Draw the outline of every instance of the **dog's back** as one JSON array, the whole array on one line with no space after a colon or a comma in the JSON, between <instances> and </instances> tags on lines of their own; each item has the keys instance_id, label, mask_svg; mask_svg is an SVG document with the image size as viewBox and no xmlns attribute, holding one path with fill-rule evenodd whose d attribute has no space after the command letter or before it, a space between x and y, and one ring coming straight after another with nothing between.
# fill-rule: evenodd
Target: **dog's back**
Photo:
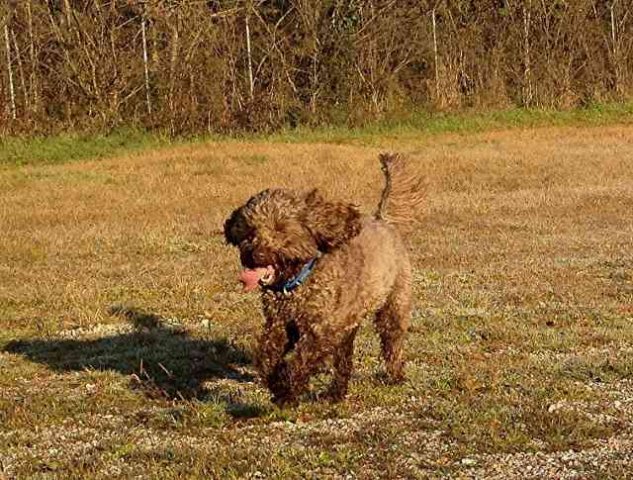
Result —
<instances>
[{"instance_id":1,"label":"dog's back","mask_svg":"<svg viewBox=\"0 0 633 480\"><path fill-rule=\"evenodd\" d=\"M383 308L396 297L406 297L410 295L411 270L406 237L413 229L418 219L423 196L420 180L407 171L405 158L397 154L381 154L380 159L385 179L385 184L378 207L373 216L366 216L363 220L359 233L346 244L322 258L315 274L315 294L331 309L349 310L356 321ZM327 292L323 292L323 284L329 285Z\"/></svg>"}]
</instances>

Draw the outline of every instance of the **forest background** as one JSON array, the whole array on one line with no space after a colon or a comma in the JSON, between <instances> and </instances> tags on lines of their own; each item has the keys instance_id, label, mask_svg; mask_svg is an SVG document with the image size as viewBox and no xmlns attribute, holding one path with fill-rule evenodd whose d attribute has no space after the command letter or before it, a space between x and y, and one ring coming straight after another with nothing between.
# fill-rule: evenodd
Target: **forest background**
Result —
<instances>
[{"instance_id":1,"label":"forest background","mask_svg":"<svg viewBox=\"0 0 633 480\"><path fill-rule=\"evenodd\" d=\"M418 111L498 110L513 107L568 109L601 103L628 102L633 94L633 0L344 0L272 0L268 1L172 0L10 0L0 7L0 135L101 132L123 127L136 127L178 135L250 131L269 132L285 127L337 124L355 126L378 120L404 118Z\"/></svg>"}]
</instances>

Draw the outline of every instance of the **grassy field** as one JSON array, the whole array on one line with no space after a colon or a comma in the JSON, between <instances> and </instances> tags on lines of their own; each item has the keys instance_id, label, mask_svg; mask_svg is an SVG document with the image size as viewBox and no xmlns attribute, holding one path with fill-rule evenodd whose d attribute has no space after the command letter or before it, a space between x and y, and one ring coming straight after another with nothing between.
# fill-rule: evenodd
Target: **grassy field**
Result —
<instances>
[{"instance_id":1,"label":"grassy field","mask_svg":"<svg viewBox=\"0 0 633 480\"><path fill-rule=\"evenodd\" d=\"M420 134L411 128L334 140L345 145L315 141L220 141L149 150L102 160L32 161L24 148L21 162L5 161L0 176L0 478L500 478L632 478L633 452L633 124L617 124ZM377 340L368 324L357 342L354 375L348 401L334 406L318 399L328 377L316 378L306 402L297 408L276 410L254 377L251 353L261 320L257 296L239 293L237 252L225 246L219 230L226 214L256 191L268 186L321 187L328 195L351 200L371 212L378 198L381 181L376 154L385 148L406 153L427 184L426 217L413 239L416 307L407 346L408 382L398 388L381 384Z\"/></svg>"}]
</instances>

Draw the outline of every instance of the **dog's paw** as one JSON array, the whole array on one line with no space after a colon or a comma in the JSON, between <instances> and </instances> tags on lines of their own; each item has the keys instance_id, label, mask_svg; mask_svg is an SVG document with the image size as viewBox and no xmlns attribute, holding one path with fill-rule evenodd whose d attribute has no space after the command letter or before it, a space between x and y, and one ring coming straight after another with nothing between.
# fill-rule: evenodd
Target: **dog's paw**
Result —
<instances>
[{"instance_id":1,"label":"dog's paw","mask_svg":"<svg viewBox=\"0 0 633 480\"><path fill-rule=\"evenodd\" d=\"M278 407L282 409L285 408L290 408L298 406L299 403L297 398L286 395L282 396L276 396L274 395L271 399L272 403L273 403Z\"/></svg>"},{"instance_id":2,"label":"dog's paw","mask_svg":"<svg viewBox=\"0 0 633 480\"><path fill-rule=\"evenodd\" d=\"M325 401L331 403L338 403L342 402L346 398L348 391L347 386L342 386L334 381L323 393L319 395L319 400Z\"/></svg>"},{"instance_id":3,"label":"dog's paw","mask_svg":"<svg viewBox=\"0 0 633 480\"><path fill-rule=\"evenodd\" d=\"M381 383L385 385L398 385L403 384L406 380L406 376L401 372L397 374L384 372L382 372L376 375L376 379Z\"/></svg>"},{"instance_id":4,"label":"dog's paw","mask_svg":"<svg viewBox=\"0 0 633 480\"><path fill-rule=\"evenodd\" d=\"M329 389L319 398L325 401L331 403L339 403L344 401L347 395L347 392L333 389Z\"/></svg>"}]
</instances>

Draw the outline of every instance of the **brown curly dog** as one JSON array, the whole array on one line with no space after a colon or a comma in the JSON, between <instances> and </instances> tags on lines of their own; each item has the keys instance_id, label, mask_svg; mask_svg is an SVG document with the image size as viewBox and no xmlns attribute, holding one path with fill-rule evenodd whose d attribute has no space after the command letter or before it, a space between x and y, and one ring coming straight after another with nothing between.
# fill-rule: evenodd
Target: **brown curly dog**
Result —
<instances>
[{"instance_id":1,"label":"brown curly dog","mask_svg":"<svg viewBox=\"0 0 633 480\"><path fill-rule=\"evenodd\" d=\"M229 244L239 247L241 262L245 269L240 275L246 291L260 287L265 323L255 362L262 379L273 394L273 402L282 405L295 403L311 378L328 359L333 358L335 374L327 396L335 402L346 396L352 365L353 343L361 321L371 314L375 314L375 325L380 336L387 377L390 382L403 381L403 343L408 327L411 308L411 267L402 234L413 222L415 212L422 198L419 182L405 172L403 157L384 153L380 157L386 183L377 211L373 216L363 216L355 205L325 200L316 190L305 193L280 189L270 189L260 192L231 214L224 224L224 234Z\"/></svg>"}]
</instances>

